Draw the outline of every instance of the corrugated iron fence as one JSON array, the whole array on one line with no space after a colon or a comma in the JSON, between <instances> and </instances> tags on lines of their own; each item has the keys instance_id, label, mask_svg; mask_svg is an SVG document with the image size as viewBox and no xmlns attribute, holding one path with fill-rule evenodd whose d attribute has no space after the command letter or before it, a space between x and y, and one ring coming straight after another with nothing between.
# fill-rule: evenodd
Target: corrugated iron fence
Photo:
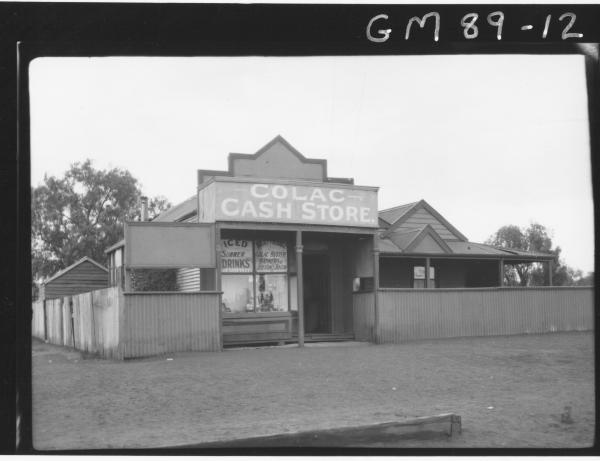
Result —
<instances>
[{"instance_id":1,"label":"corrugated iron fence","mask_svg":"<svg viewBox=\"0 0 600 461\"><path fill-rule=\"evenodd\" d=\"M219 293L210 292L184 293L140 293L124 294L119 286L47 301L44 312L44 302L33 303L32 335L53 344L68 346L104 357L118 359L140 357L179 351L216 351L221 349L220 339Z\"/></svg>"},{"instance_id":2,"label":"corrugated iron fence","mask_svg":"<svg viewBox=\"0 0 600 461\"><path fill-rule=\"evenodd\" d=\"M370 292L353 293L353 312L354 334L356 340L361 341L373 341L374 327L374 293Z\"/></svg>"},{"instance_id":3,"label":"corrugated iron fence","mask_svg":"<svg viewBox=\"0 0 600 461\"><path fill-rule=\"evenodd\" d=\"M140 357L180 351L219 351L221 347L221 325L219 307L219 292L174 293L141 293L128 293L124 295L126 308L123 313L123 330L122 351L124 358Z\"/></svg>"},{"instance_id":4,"label":"corrugated iron fence","mask_svg":"<svg viewBox=\"0 0 600 461\"><path fill-rule=\"evenodd\" d=\"M393 289L382 289L378 291L379 325L379 343L395 343L408 340L471 336L484 336L567 331L594 330L594 316L593 287L538 287L530 288L439 289L421 290Z\"/></svg>"}]
</instances>

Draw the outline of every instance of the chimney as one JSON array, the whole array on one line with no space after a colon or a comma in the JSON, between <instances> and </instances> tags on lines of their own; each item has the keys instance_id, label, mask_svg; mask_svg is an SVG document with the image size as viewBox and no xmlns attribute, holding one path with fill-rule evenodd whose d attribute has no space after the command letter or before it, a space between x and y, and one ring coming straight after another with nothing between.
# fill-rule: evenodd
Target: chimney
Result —
<instances>
[{"instance_id":1,"label":"chimney","mask_svg":"<svg viewBox=\"0 0 600 461\"><path fill-rule=\"evenodd\" d=\"M148 221L148 199L146 196L142 196L141 199L141 221Z\"/></svg>"}]
</instances>

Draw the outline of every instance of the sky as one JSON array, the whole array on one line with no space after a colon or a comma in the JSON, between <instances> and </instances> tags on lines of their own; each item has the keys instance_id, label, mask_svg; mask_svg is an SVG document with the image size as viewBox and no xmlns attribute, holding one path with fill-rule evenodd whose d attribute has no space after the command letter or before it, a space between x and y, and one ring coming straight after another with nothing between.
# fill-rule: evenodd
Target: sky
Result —
<instances>
[{"instance_id":1,"label":"sky","mask_svg":"<svg viewBox=\"0 0 600 461\"><path fill-rule=\"evenodd\" d=\"M254 153L279 133L306 157L327 159L329 176L354 178L357 185L379 186L379 210L424 199L472 241L483 242L501 226L511 224L525 227L535 221L547 227L566 264L585 272L594 270L593 206L585 72L583 56L525 55L457 55L449 56L257 57L174 57L38 58L30 64L32 186L42 183L44 175L62 176L72 163L91 158L97 168L124 168L139 180L146 196L164 195L174 204L196 194L197 169L227 169L227 153Z\"/></svg>"}]
</instances>

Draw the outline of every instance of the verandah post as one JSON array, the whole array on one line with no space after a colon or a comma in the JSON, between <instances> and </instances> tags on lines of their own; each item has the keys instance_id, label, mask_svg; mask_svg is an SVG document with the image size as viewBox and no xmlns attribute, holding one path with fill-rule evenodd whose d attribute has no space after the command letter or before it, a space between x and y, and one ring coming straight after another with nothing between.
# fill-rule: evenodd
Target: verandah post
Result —
<instances>
[{"instance_id":1,"label":"verandah post","mask_svg":"<svg viewBox=\"0 0 600 461\"><path fill-rule=\"evenodd\" d=\"M425 288L429 288L430 282L429 284L430 274L430 259L431 258L427 257L425 259Z\"/></svg>"},{"instance_id":2,"label":"verandah post","mask_svg":"<svg viewBox=\"0 0 600 461\"><path fill-rule=\"evenodd\" d=\"M379 322L380 322L378 297L379 281L379 254L378 235L376 232L373 236L373 294L374 298L373 302L374 312L374 337L373 339L376 344L380 343L380 327Z\"/></svg>"},{"instance_id":3,"label":"verandah post","mask_svg":"<svg viewBox=\"0 0 600 461\"><path fill-rule=\"evenodd\" d=\"M295 250L296 248L297 274L297 293L298 315L298 347L304 347L304 311L303 288L303 254L302 235L302 231L298 230L296 233L296 243Z\"/></svg>"},{"instance_id":4,"label":"verandah post","mask_svg":"<svg viewBox=\"0 0 600 461\"><path fill-rule=\"evenodd\" d=\"M222 289L222 256L221 233L221 229L219 224L215 224L214 230L215 252L215 290L220 293L217 295L219 323L218 329L219 333L219 350L222 351L224 346L223 339L223 315L222 300L223 296Z\"/></svg>"},{"instance_id":5,"label":"verandah post","mask_svg":"<svg viewBox=\"0 0 600 461\"><path fill-rule=\"evenodd\" d=\"M498 272L499 270L498 279L498 283L499 287L503 287L504 285L504 259L500 259L498 263Z\"/></svg>"}]
</instances>

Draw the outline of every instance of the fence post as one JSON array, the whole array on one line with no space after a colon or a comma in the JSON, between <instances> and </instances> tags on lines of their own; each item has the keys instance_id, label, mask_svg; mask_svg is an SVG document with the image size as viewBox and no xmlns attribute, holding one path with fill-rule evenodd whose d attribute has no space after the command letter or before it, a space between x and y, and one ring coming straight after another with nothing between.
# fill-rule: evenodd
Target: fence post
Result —
<instances>
[{"instance_id":1,"label":"fence post","mask_svg":"<svg viewBox=\"0 0 600 461\"><path fill-rule=\"evenodd\" d=\"M44 333L44 340L47 341L48 341L47 321L47 312L46 299L43 299L42 303L43 307L43 313Z\"/></svg>"},{"instance_id":2,"label":"fence post","mask_svg":"<svg viewBox=\"0 0 600 461\"><path fill-rule=\"evenodd\" d=\"M74 322L74 313L73 298L71 295L69 298L69 310L71 321L71 329L73 345L73 348L76 349L75 335Z\"/></svg>"},{"instance_id":3,"label":"fence post","mask_svg":"<svg viewBox=\"0 0 600 461\"><path fill-rule=\"evenodd\" d=\"M66 298L61 297L60 300L59 306L60 320L60 342L57 342L57 344L62 345L64 345L66 331L65 333L64 312L64 303ZM58 333L58 328L57 331Z\"/></svg>"},{"instance_id":4,"label":"fence post","mask_svg":"<svg viewBox=\"0 0 600 461\"><path fill-rule=\"evenodd\" d=\"M380 344L380 324L379 301L378 297L379 289L379 260L380 252L378 243L379 237L377 233L374 233L372 242L373 246L372 252L373 262L373 293L374 297L373 301L374 315L374 320L373 343Z\"/></svg>"},{"instance_id":5,"label":"fence post","mask_svg":"<svg viewBox=\"0 0 600 461\"><path fill-rule=\"evenodd\" d=\"M94 310L94 290L88 294L90 294L90 304L89 302L90 310L91 321L90 342L90 352L94 353L98 352L97 344L96 329Z\"/></svg>"}]
</instances>

